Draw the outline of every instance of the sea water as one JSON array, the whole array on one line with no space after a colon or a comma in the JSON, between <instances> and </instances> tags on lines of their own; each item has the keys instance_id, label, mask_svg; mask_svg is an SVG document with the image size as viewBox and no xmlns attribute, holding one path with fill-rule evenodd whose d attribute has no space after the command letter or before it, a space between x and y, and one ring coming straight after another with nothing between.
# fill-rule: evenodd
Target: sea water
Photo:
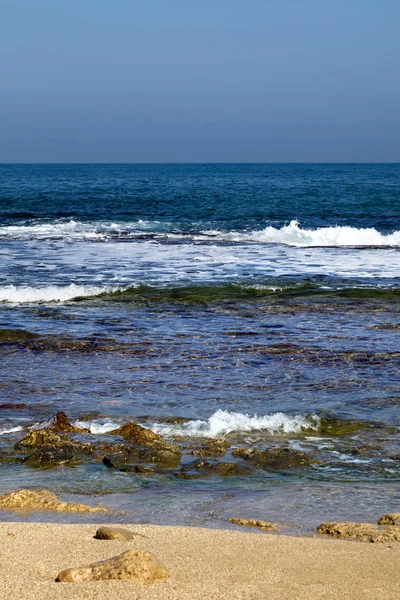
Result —
<instances>
[{"instance_id":1,"label":"sea water","mask_svg":"<svg viewBox=\"0 0 400 600\"><path fill-rule=\"evenodd\" d=\"M323 520L376 520L382 512L400 509L400 345L400 165L119 165L0 165L0 414L0 493L23 487L46 488L66 498L102 503L114 511L109 520L231 527L225 520L231 515L280 522L284 532L310 532ZM13 447L31 427L42 427L59 410L65 411L73 425L88 427L85 440L117 441L109 432L131 419L182 446L182 466L194 460L191 450L206 440L224 438L231 448L221 460L241 463L230 454L235 447L286 448L307 453L315 462L305 469L251 469L249 474L230 477L202 474L196 479L177 478L177 469L155 468L153 473L140 475L107 469L101 461L87 460L77 466L40 469L27 466ZM90 516L56 517L90 522ZM38 514L28 518L55 518ZM17 518L4 512L2 518Z\"/></svg>"}]
</instances>

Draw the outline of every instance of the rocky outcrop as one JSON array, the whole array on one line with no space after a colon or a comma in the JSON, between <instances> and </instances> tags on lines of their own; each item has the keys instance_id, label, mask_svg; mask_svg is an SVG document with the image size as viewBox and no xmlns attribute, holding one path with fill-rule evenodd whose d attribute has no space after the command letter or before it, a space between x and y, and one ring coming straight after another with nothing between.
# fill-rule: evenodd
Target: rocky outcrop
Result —
<instances>
[{"instance_id":1,"label":"rocky outcrop","mask_svg":"<svg viewBox=\"0 0 400 600\"><path fill-rule=\"evenodd\" d=\"M378 525L395 525L400 526L400 513L389 513L391 514L386 514L380 517L378 521Z\"/></svg>"},{"instance_id":2,"label":"rocky outcrop","mask_svg":"<svg viewBox=\"0 0 400 600\"><path fill-rule=\"evenodd\" d=\"M49 469L64 466L75 466L82 463L82 459L76 456L67 448L59 448L61 449L47 450L37 450L30 455L24 458L22 462L26 465L32 467L44 469Z\"/></svg>"},{"instance_id":3,"label":"rocky outcrop","mask_svg":"<svg viewBox=\"0 0 400 600\"><path fill-rule=\"evenodd\" d=\"M190 453L196 456L204 457L224 455L227 451L229 447L229 443L222 439L214 439L204 443L200 446L192 450Z\"/></svg>"},{"instance_id":4,"label":"rocky outcrop","mask_svg":"<svg viewBox=\"0 0 400 600\"><path fill-rule=\"evenodd\" d=\"M36 430L32 429L18 442L15 444L14 448L18 450L35 447L38 448L56 448L65 447L72 444L68 439L50 431L44 429Z\"/></svg>"},{"instance_id":5,"label":"rocky outcrop","mask_svg":"<svg viewBox=\"0 0 400 600\"><path fill-rule=\"evenodd\" d=\"M125 529L120 528L108 527L104 526L99 528L95 533L94 538L100 540L108 540L129 541L133 539L137 534Z\"/></svg>"},{"instance_id":6,"label":"rocky outcrop","mask_svg":"<svg viewBox=\"0 0 400 600\"><path fill-rule=\"evenodd\" d=\"M129 580L149 585L157 580L168 578L169 574L166 568L158 562L152 554L138 550L130 550L115 557L86 566L77 568L72 568L62 571L56 578L56 582L75 582L109 580Z\"/></svg>"},{"instance_id":7,"label":"rocky outcrop","mask_svg":"<svg viewBox=\"0 0 400 600\"><path fill-rule=\"evenodd\" d=\"M62 411L58 411L52 418L48 424L48 428L58 432L65 432L86 433L90 433L90 429L81 429L73 426L69 421L68 417L66 413Z\"/></svg>"},{"instance_id":8,"label":"rocky outcrop","mask_svg":"<svg viewBox=\"0 0 400 600\"><path fill-rule=\"evenodd\" d=\"M298 469L308 467L310 464L318 462L306 453L286 448L277 447L264 450L249 448L238 448L232 451L233 456L244 459L250 463L265 469L275 471L294 468Z\"/></svg>"},{"instance_id":9,"label":"rocky outcrop","mask_svg":"<svg viewBox=\"0 0 400 600\"><path fill-rule=\"evenodd\" d=\"M278 527L276 524L260 520L236 518L231 517L226 520L232 523L241 526L252 527L256 527L263 531L278 531Z\"/></svg>"},{"instance_id":10,"label":"rocky outcrop","mask_svg":"<svg viewBox=\"0 0 400 600\"><path fill-rule=\"evenodd\" d=\"M160 435L155 433L149 429L143 427L132 422L128 422L123 426L111 431L110 434L119 435L125 439L133 445L144 446L148 445L156 441L161 441L162 439Z\"/></svg>"},{"instance_id":11,"label":"rocky outcrop","mask_svg":"<svg viewBox=\"0 0 400 600\"><path fill-rule=\"evenodd\" d=\"M327 522L319 525L316 532L322 534L337 538L350 538L373 542L385 542L400 541L400 527L395 526L391 527L380 528L376 525L365 523L343 522Z\"/></svg>"},{"instance_id":12,"label":"rocky outcrop","mask_svg":"<svg viewBox=\"0 0 400 600\"><path fill-rule=\"evenodd\" d=\"M46 490L37 491L25 489L15 491L0 495L0 510L16 511L27 510L47 510L59 512L107 512L106 509L99 507L94 507L82 504L61 501L52 493Z\"/></svg>"}]
</instances>

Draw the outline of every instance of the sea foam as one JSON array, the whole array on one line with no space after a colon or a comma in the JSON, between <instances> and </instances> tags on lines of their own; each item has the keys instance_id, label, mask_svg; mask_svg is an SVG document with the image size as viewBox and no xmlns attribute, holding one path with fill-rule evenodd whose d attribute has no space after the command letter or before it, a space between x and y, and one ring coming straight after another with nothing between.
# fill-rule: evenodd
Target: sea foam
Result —
<instances>
[{"instance_id":1,"label":"sea foam","mask_svg":"<svg viewBox=\"0 0 400 600\"><path fill-rule=\"evenodd\" d=\"M288 433L296 433L306 429L317 429L319 424L319 419L316 415L308 416L303 416L299 415L291 416L281 412L260 416L222 410L218 410L207 420L195 420L179 425L175 425L159 422L152 423L150 427L153 431L167 437L184 436L192 437L215 438L231 433L243 433L255 431L266 431L271 434Z\"/></svg>"},{"instance_id":2,"label":"sea foam","mask_svg":"<svg viewBox=\"0 0 400 600\"><path fill-rule=\"evenodd\" d=\"M99 295L104 293L108 293L120 291L120 288L116 288L104 286L92 286L72 284L66 286L59 286L53 285L42 287L18 286L10 285L0 286L0 302L17 304L24 303L51 302L64 302L79 297L90 297Z\"/></svg>"},{"instance_id":3,"label":"sea foam","mask_svg":"<svg viewBox=\"0 0 400 600\"><path fill-rule=\"evenodd\" d=\"M223 241L272 243L300 247L334 247L357 246L371 246L392 247L400 246L400 231L396 231L390 234L383 234L372 228L358 228L347 226L323 227L313 230L302 229L296 220L292 220L289 225L278 228L269 226L262 230L243 233L237 232L205 231L202 235Z\"/></svg>"}]
</instances>

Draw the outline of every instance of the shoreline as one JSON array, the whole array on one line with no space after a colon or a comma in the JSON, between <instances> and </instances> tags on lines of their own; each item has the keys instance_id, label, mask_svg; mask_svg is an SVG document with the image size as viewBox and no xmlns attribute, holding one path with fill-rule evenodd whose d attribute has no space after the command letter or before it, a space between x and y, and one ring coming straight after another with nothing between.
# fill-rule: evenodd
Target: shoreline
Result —
<instances>
[{"instance_id":1,"label":"shoreline","mask_svg":"<svg viewBox=\"0 0 400 600\"><path fill-rule=\"evenodd\" d=\"M318 537L293 537L263 533L206 529L194 527L146 525L117 525L138 534L132 541L98 540L93 538L97 528L103 524L99 520L99 524L64 524L21 522L0 522L2 557L0 564L0 582L3 600L57 599L116 600L132 599L155 600L223 600L302 599L343 598L379 600L394 600L400 597L400 543L375 544ZM106 581L75 583L56 583L55 579L59 572L70 567L78 567L109 558L131 549L143 550L151 553L170 573L170 578L148 586L126 581Z\"/></svg>"}]
</instances>

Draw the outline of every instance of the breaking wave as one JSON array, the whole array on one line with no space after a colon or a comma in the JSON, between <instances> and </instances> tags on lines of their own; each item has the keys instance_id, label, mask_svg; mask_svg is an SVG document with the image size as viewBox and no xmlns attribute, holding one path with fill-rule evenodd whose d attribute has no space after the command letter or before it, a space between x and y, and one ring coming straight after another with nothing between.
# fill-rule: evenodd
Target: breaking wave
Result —
<instances>
[{"instance_id":1,"label":"breaking wave","mask_svg":"<svg viewBox=\"0 0 400 600\"><path fill-rule=\"evenodd\" d=\"M269 225L263 229L246 232L217 230L212 229L199 231L199 222L190 224L193 229L189 230L177 223L140 220L133 222L108 222L104 221L82 222L66 219L45 223L27 223L19 225L9 225L0 227L0 240L61 240L70 241L85 240L89 241L132 240L145 237L161 240L212 241L218 242L259 243L277 244L296 247L400 247L400 230L385 235L374 228L359 228L347 226L331 226L314 229L302 229L297 221L293 220L287 225L277 228Z\"/></svg>"},{"instance_id":2,"label":"breaking wave","mask_svg":"<svg viewBox=\"0 0 400 600\"><path fill-rule=\"evenodd\" d=\"M207 421L201 420L193 420L183 424L177 425L156 422L151 424L151 430L164 436L169 437L181 436L211 438L217 438L234 432L241 433L256 431L266 431L272 434L301 432L304 429L318 429L319 423L319 417L315 415L309 416L300 416L302 415L291 416L280 412L268 415L261 416L232 412L224 410L217 410Z\"/></svg>"},{"instance_id":3,"label":"breaking wave","mask_svg":"<svg viewBox=\"0 0 400 600\"><path fill-rule=\"evenodd\" d=\"M90 286L71 284L67 286L59 286L53 285L42 287L30 287L9 285L0 287L0 302L16 304L44 302L63 302L80 297L92 297L107 293L112 293L120 291L120 288L115 288L104 286Z\"/></svg>"},{"instance_id":4,"label":"breaking wave","mask_svg":"<svg viewBox=\"0 0 400 600\"><path fill-rule=\"evenodd\" d=\"M302 229L297 221L293 220L289 224L279 229L269 226L262 230L245 233L216 231L203 231L203 236L223 241L272 243L300 247L340 247L351 246L359 247L363 246L368 247L396 247L400 246L400 231L396 231L390 234L383 234L372 228L360 229L348 226L324 227L313 230Z\"/></svg>"}]
</instances>

